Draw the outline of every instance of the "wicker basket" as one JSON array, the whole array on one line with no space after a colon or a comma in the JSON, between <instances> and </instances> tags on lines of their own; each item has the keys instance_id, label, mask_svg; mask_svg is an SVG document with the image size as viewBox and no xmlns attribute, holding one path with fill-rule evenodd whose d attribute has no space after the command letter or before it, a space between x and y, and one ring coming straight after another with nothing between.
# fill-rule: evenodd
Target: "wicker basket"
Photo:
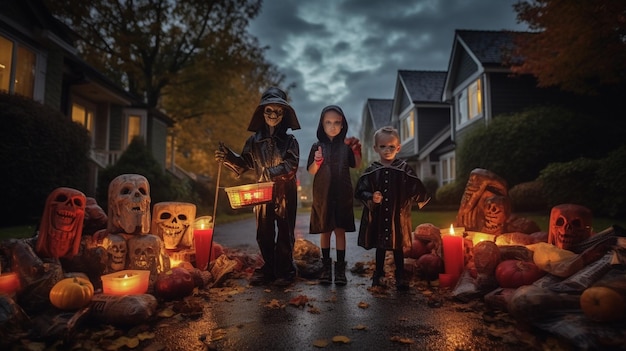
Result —
<instances>
[{"instance_id":1,"label":"wicker basket","mask_svg":"<svg viewBox=\"0 0 626 351\"><path fill-rule=\"evenodd\" d=\"M253 206L269 202L272 200L273 188L274 182L265 182L224 188L228 195L231 208L236 209Z\"/></svg>"}]
</instances>

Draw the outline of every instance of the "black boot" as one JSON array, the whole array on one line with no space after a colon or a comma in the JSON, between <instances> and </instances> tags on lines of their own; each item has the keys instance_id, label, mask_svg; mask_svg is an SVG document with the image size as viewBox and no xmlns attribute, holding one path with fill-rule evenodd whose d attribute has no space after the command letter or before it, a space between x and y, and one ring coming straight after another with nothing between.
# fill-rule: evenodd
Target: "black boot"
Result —
<instances>
[{"instance_id":1,"label":"black boot","mask_svg":"<svg viewBox=\"0 0 626 351\"><path fill-rule=\"evenodd\" d=\"M384 276L384 272L381 272L375 271L372 278L372 287L382 286L381 282L381 278Z\"/></svg>"},{"instance_id":2,"label":"black boot","mask_svg":"<svg viewBox=\"0 0 626 351\"><path fill-rule=\"evenodd\" d=\"M331 284L332 282L332 262L330 258L322 258L322 263L323 265L319 280L321 284Z\"/></svg>"},{"instance_id":3,"label":"black boot","mask_svg":"<svg viewBox=\"0 0 626 351\"><path fill-rule=\"evenodd\" d=\"M409 290L409 282L403 269L398 269L395 271L396 285L396 289L399 291L405 291Z\"/></svg>"},{"instance_id":4,"label":"black boot","mask_svg":"<svg viewBox=\"0 0 626 351\"><path fill-rule=\"evenodd\" d=\"M347 283L346 274L345 276L346 262L344 261L340 262L335 262L335 275L334 280L336 285L346 285Z\"/></svg>"}]
</instances>

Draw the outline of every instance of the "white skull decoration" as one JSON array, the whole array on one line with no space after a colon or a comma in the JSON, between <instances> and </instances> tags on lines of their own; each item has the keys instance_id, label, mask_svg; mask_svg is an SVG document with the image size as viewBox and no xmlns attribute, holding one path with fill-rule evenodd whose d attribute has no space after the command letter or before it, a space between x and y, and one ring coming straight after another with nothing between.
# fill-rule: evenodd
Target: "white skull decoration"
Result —
<instances>
[{"instance_id":1,"label":"white skull decoration","mask_svg":"<svg viewBox=\"0 0 626 351\"><path fill-rule=\"evenodd\" d=\"M495 195L484 198L483 203L482 210L484 214L484 222L480 231L491 234L502 234L504 230L504 226L510 214L510 202L508 196Z\"/></svg>"},{"instance_id":2,"label":"white skull decoration","mask_svg":"<svg viewBox=\"0 0 626 351\"><path fill-rule=\"evenodd\" d=\"M584 206L573 204L561 204L552 208L550 218L550 224L548 236L548 243L552 244L564 250L572 250L578 244L591 236L592 220L592 214L590 210Z\"/></svg>"},{"instance_id":3,"label":"white skull decoration","mask_svg":"<svg viewBox=\"0 0 626 351\"><path fill-rule=\"evenodd\" d=\"M152 219L152 224L151 229L152 233L160 237L163 241L167 250L178 250L184 248L190 248L193 244L193 224L195 220L196 208L195 204L180 202L161 202L154 205Z\"/></svg>"},{"instance_id":4,"label":"white skull decoration","mask_svg":"<svg viewBox=\"0 0 626 351\"><path fill-rule=\"evenodd\" d=\"M126 266L127 248L127 244L126 240L122 235L114 234L108 234L103 240L103 245L107 252L108 259L107 270L109 272L115 272L123 270Z\"/></svg>"},{"instance_id":5,"label":"white skull decoration","mask_svg":"<svg viewBox=\"0 0 626 351\"><path fill-rule=\"evenodd\" d=\"M140 234L147 234L150 230L150 204L151 200L149 183L145 177L137 174L123 174L112 180L109 186L108 197L108 231L111 233L118 233L135 234L140 228Z\"/></svg>"}]
</instances>

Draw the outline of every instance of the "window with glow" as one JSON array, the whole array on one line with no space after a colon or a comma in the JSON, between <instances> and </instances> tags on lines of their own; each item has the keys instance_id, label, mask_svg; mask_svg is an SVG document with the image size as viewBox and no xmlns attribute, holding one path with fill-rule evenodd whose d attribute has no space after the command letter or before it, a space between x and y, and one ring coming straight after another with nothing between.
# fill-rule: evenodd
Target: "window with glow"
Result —
<instances>
[{"instance_id":1,"label":"window with glow","mask_svg":"<svg viewBox=\"0 0 626 351\"><path fill-rule=\"evenodd\" d=\"M128 129L127 138L127 144L130 144L133 139L137 136L141 136L141 116L135 115L130 115L128 116L128 120L127 131Z\"/></svg>"},{"instance_id":2,"label":"window with glow","mask_svg":"<svg viewBox=\"0 0 626 351\"><path fill-rule=\"evenodd\" d=\"M0 90L2 90L21 95L26 97L33 98L34 94L34 90L36 69L36 54L31 50L12 41L7 38L0 35Z\"/></svg>"},{"instance_id":3,"label":"window with glow","mask_svg":"<svg viewBox=\"0 0 626 351\"><path fill-rule=\"evenodd\" d=\"M12 67L12 63L13 43L0 35L0 90L5 91L10 91L10 79Z\"/></svg>"},{"instance_id":4,"label":"window with glow","mask_svg":"<svg viewBox=\"0 0 626 351\"><path fill-rule=\"evenodd\" d=\"M401 122L401 126L400 135L402 140L400 141L403 143L408 140L413 139L415 134L415 117L414 110L411 110L406 118L402 119Z\"/></svg>"},{"instance_id":5,"label":"window with glow","mask_svg":"<svg viewBox=\"0 0 626 351\"><path fill-rule=\"evenodd\" d=\"M72 106L71 116L73 121L78 123L85 127L89 131L93 141L94 131L94 111L86 107L76 103L73 103Z\"/></svg>"},{"instance_id":6,"label":"window with glow","mask_svg":"<svg viewBox=\"0 0 626 351\"><path fill-rule=\"evenodd\" d=\"M458 107L457 124L460 125L465 123L483 114L483 108L482 104L483 102L482 95L481 80L479 79L470 84L467 88L460 92L458 99Z\"/></svg>"}]
</instances>

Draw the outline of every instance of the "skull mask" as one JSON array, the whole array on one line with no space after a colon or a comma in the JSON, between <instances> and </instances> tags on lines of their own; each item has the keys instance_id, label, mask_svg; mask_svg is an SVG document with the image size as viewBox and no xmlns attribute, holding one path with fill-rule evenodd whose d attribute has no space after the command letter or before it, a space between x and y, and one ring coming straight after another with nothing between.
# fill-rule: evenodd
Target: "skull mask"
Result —
<instances>
[{"instance_id":1,"label":"skull mask","mask_svg":"<svg viewBox=\"0 0 626 351\"><path fill-rule=\"evenodd\" d=\"M170 250L177 250L183 248L190 248L193 244L193 231L191 226L195 219L196 210L196 206L190 203L176 202L162 202L154 205L153 211L151 231L162 239L165 245L165 249Z\"/></svg>"},{"instance_id":2,"label":"skull mask","mask_svg":"<svg viewBox=\"0 0 626 351\"><path fill-rule=\"evenodd\" d=\"M126 239L122 236L117 234L109 234L103 241L103 245L106 249L108 258L107 271L112 272L120 271L124 269L126 265L127 245Z\"/></svg>"},{"instance_id":3,"label":"skull mask","mask_svg":"<svg viewBox=\"0 0 626 351\"><path fill-rule=\"evenodd\" d=\"M81 192L75 189L62 187L54 190L47 198L43 216L39 230L39 236L37 241L36 250L39 255L43 257L51 257L58 258L63 257L70 258L78 254L82 233L86 202L86 196Z\"/></svg>"},{"instance_id":4,"label":"skull mask","mask_svg":"<svg viewBox=\"0 0 626 351\"><path fill-rule=\"evenodd\" d=\"M504 226L510 214L510 204L508 196L494 195L484 199L483 203L484 223L481 230L483 232L491 234L502 234L503 232Z\"/></svg>"},{"instance_id":5,"label":"skull mask","mask_svg":"<svg viewBox=\"0 0 626 351\"><path fill-rule=\"evenodd\" d=\"M564 250L572 250L578 244L591 236L592 215L590 210L584 206L573 204L561 204L552 208L550 216L550 224L548 236L548 243L552 244Z\"/></svg>"},{"instance_id":6,"label":"skull mask","mask_svg":"<svg viewBox=\"0 0 626 351\"><path fill-rule=\"evenodd\" d=\"M149 184L146 178L137 174L123 174L112 180L109 186L108 196L109 214L108 231L111 233L121 233L134 234L140 229L140 234L145 234L149 232L150 228L150 189Z\"/></svg>"}]
</instances>

